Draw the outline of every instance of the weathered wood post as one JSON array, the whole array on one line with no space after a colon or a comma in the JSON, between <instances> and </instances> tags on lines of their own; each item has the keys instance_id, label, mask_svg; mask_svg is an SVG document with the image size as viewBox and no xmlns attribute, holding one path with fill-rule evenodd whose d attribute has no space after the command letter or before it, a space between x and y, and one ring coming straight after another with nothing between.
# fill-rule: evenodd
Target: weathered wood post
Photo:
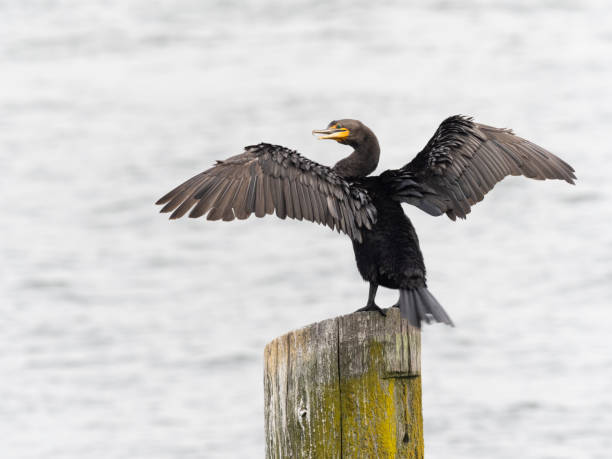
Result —
<instances>
[{"instance_id":1,"label":"weathered wood post","mask_svg":"<svg viewBox=\"0 0 612 459\"><path fill-rule=\"evenodd\" d=\"M424 458L420 368L420 331L401 319L397 308L390 308L385 318L377 313L356 313L319 322L276 338L266 346L264 375L266 458Z\"/></svg>"}]
</instances>

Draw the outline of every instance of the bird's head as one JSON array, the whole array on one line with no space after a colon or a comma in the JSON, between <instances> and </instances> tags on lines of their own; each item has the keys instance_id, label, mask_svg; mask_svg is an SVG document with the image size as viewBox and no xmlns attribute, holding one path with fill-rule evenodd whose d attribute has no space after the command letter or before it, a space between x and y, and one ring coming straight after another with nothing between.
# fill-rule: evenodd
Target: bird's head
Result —
<instances>
[{"instance_id":1,"label":"bird's head","mask_svg":"<svg viewBox=\"0 0 612 459\"><path fill-rule=\"evenodd\" d=\"M347 144L356 148L365 143L374 135L370 129L358 120L350 119L332 120L328 125L326 129L316 130L311 131L313 135L320 135L318 139L331 139L343 144Z\"/></svg>"}]
</instances>

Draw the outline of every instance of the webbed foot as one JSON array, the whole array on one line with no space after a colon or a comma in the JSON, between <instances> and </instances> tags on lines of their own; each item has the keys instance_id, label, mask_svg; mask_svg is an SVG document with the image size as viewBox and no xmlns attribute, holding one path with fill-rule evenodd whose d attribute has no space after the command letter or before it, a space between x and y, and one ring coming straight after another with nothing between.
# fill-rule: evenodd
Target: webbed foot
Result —
<instances>
[{"instance_id":1,"label":"webbed foot","mask_svg":"<svg viewBox=\"0 0 612 459\"><path fill-rule=\"evenodd\" d=\"M382 316L386 316L386 312L377 305L375 303L371 303L355 311L356 312L367 312L374 311L379 312Z\"/></svg>"}]
</instances>

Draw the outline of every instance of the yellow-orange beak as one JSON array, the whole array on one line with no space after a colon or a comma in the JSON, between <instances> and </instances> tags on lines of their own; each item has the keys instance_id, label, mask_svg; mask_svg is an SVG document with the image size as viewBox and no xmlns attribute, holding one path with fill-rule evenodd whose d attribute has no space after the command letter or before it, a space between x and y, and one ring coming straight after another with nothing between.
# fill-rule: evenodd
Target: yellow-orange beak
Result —
<instances>
[{"instance_id":1,"label":"yellow-orange beak","mask_svg":"<svg viewBox=\"0 0 612 459\"><path fill-rule=\"evenodd\" d=\"M313 135L322 134L318 139L327 139L342 140L350 135L350 131L345 128L327 128L329 129L317 130L313 130L312 133Z\"/></svg>"}]
</instances>

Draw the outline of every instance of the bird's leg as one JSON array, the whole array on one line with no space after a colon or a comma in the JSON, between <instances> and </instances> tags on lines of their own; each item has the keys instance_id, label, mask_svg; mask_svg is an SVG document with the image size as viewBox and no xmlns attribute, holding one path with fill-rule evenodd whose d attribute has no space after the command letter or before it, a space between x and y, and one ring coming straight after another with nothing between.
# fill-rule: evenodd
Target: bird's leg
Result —
<instances>
[{"instance_id":1,"label":"bird's leg","mask_svg":"<svg viewBox=\"0 0 612 459\"><path fill-rule=\"evenodd\" d=\"M373 282L370 282L368 301L366 305L354 312L373 311L378 311L381 315L386 316L385 311L375 304L375 298L378 286L379 285Z\"/></svg>"}]
</instances>

